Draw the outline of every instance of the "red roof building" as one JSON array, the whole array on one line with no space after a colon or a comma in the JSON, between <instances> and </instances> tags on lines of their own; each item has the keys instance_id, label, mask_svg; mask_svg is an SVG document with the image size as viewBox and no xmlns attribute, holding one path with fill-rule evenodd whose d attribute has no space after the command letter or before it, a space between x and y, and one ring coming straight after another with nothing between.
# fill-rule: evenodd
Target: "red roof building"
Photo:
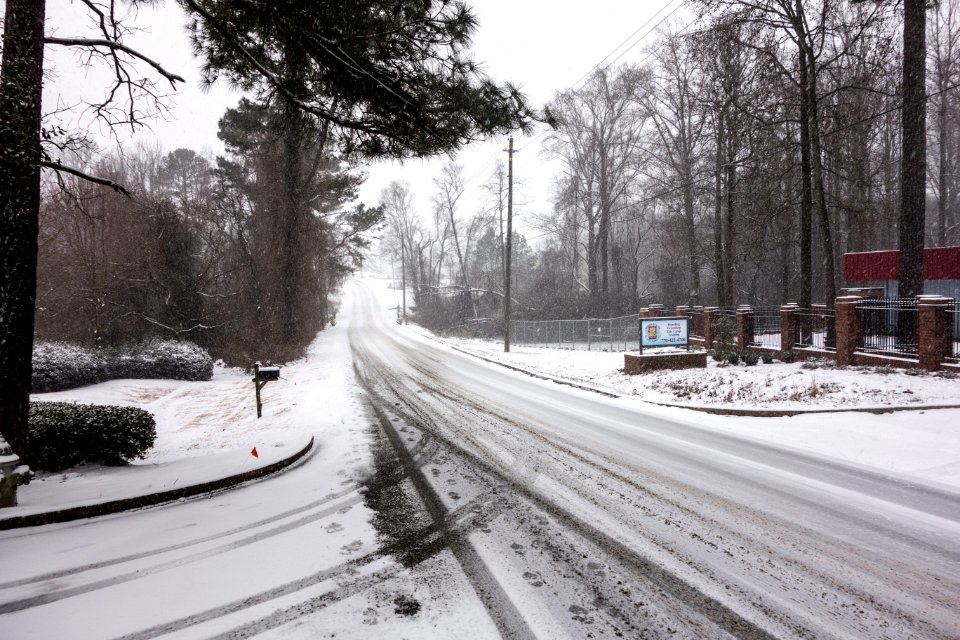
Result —
<instances>
[{"instance_id":1,"label":"red roof building","mask_svg":"<svg viewBox=\"0 0 960 640\"><path fill-rule=\"evenodd\" d=\"M884 286L887 297L896 297L896 291L899 274L899 250L852 253L844 254L844 279L848 286L874 284ZM945 248L925 248L924 253L924 293L945 295L956 299L960 297L960 247L947 247Z\"/></svg>"}]
</instances>

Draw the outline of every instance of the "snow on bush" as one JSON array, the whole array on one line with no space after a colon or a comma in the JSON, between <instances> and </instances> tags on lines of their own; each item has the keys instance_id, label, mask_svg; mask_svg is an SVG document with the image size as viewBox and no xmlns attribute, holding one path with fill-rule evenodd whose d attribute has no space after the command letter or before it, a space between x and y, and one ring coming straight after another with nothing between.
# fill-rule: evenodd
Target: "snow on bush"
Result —
<instances>
[{"instance_id":1,"label":"snow on bush","mask_svg":"<svg viewBox=\"0 0 960 640\"><path fill-rule=\"evenodd\" d=\"M64 390L96 383L108 379L106 359L101 351L60 342L37 343L33 350L32 392L48 392Z\"/></svg>"},{"instance_id":2,"label":"snow on bush","mask_svg":"<svg viewBox=\"0 0 960 640\"><path fill-rule=\"evenodd\" d=\"M93 349L59 342L39 343L34 346L32 391L38 393L66 390L111 379L125 378L142 379L170 379L194 381L209 380L213 372L213 360L207 352L193 343L156 340L117 349Z\"/></svg>"},{"instance_id":3,"label":"snow on bush","mask_svg":"<svg viewBox=\"0 0 960 640\"><path fill-rule=\"evenodd\" d=\"M156 437L155 421L150 413L142 409L131 407L87 405L57 402L31 402L29 418L29 464L37 470L57 471L88 462L97 462L109 465L123 465L135 458L140 458L152 447Z\"/></svg>"},{"instance_id":4,"label":"snow on bush","mask_svg":"<svg viewBox=\"0 0 960 640\"><path fill-rule=\"evenodd\" d=\"M124 348L116 353L110 361L110 378L156 379L169 379L193 381L210 380L213 373L213 360L207 352L193 343L185 342L155 340Z\"/></svg>"}]
</instances>

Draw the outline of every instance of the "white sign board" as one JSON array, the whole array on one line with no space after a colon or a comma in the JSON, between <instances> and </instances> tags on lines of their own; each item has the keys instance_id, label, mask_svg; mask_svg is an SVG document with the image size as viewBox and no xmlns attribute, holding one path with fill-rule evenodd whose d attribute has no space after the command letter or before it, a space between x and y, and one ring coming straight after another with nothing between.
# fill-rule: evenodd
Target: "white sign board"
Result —
<instances>
[{"instance_id":1,"label":"white sign board","mask_svg":"<svg viewBox=\"0 0 960 640\"><path fill-rule=\"evenodd\" d=\"M688 334L688 317L670 317L666 318L640 318L641 349L645 347L662 347L667 346L680 347L689 345Z\"/></svg>"}]
</instances>

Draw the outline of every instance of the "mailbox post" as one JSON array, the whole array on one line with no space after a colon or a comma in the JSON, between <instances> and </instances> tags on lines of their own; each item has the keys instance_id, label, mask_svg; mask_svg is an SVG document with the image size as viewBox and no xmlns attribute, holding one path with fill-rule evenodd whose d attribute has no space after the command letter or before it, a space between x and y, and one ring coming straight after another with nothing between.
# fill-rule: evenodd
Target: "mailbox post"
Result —
<instances>
[{"instance_id":1,"label":"mailbox post","mask_svg":"<svg viewBox=\"0 0 960 640\"><path fill-rule=\"evenodd\" d=\"M268 382L279 380L280 367L272 366L268 367L264 367L257 361L254 365L255 375L253 379L255 387L257 415L258 419L262 417L262 411L261 390Z\"/></svg>"}]
</instances>

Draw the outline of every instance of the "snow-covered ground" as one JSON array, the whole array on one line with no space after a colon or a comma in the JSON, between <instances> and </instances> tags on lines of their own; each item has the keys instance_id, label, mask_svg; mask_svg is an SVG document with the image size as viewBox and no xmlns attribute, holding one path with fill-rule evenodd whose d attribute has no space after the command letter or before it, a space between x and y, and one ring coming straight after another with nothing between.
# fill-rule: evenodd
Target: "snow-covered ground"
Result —
<instances>
[{"instance_id":1,"label":"snow-covered ground","mask_svg":"<svg viewBox=\"0 0 960 640\"><path fill-rule=\"evenodd\" d=\"M160 508L25 530L0 531L0 636L93 638L214 637L354 638L637 637L805 636L810 637L956 637L957 549L956 488L960 483L960 409L877 414L856 412L765 418L729 417L655 405L616 386L623 355L517 351L512 365L616 389L623 397L609 398L527 377L463 355L416 326L397 327L390 311L400 296L380 279L349 287L340 324L318 336L305 360L283 367L282 380L264 387L265 416L257 421L249 375L220 368L211 382L118 381L41 397L144 406L158 417L158 443L145 460L125 468L86 467L44 477L22 490L23 509L44 500L68 500L107 476L111 487L149 472L170 483L185 466L203 465L227 474L252 463L250 449L281 453L314 436L316 453L287 472L231 491ZM498 345L456 341L456 345L495 357ZM570 365L584 355L596 376ZM907 376L922 390L935 378ZM716 366L700 374L730 373Z\"/></svg>"},{"instance_id":2,"label":"snow-covered ground","mask_svg":"<svg viewBox=\"0 0 960 640\"><path fill-rule=\"evenodd\" d=\"M344 456L343 451L356 443L344 440L341 425L361 419L351 401L357 391L351 377L351 359L344 326L322 331L304 358L281 368L281 381L268 383L262 390L263 418L257 419L252 374L218 365L211 381L199 382L164 380L116 380L65 391L32 395L33 400L136 406L153 413L158 428L154 447L128 467L105 467L91 463L60 472L42 472L18 491L19 507L1 512L0 517L35 513L58 507L71 507L159 492L239 474L271 464L302 449L315 436L316 448L335 458Z\"/></svg>"},{"instance_id":3,"label":"snow-covered ground","mask_svg":"<svg viewBox=\"0 0 960 640\"><path fill-rule=\"evenodd\" d=\"M627 375L623 373L624 354L589 351L577 351L512 345L510 353L504 353L502 342L476 339L446 338L449 343L476 354L541 374L584 382L625 395L631 395L646 401L691 406L794 410L798 409L902 407L953 404L960 406L960 374L952 371L931 372L880 367L840 367L826 359L786 364L778 361L753 366L721 364L709 358L707 369L690 369Z\"/></svg>"},{"instance_id":4,"label":"snow-covered ground","mask_svg":"<svg viewBox=\"0 0 960 640\"><path fill-rule=\"evenodd\" d=\"M210 382L116 380L68 391L33 395L34 399L137 406L154 413L158 431L156 443L143 460L135 461L142 487L159 488L185 481L193 474L201 478L229 475L266 463L303 445L315 431L317 415L347 419L350 377L332 372L348 372L351 364L344 323L322 332L305 358L281 368L282 380L264 387L264 417L257 420L250 374L218 365ZM708 367L631 376L622 373L623 354L514 346L505 354L500 341L438 337L413 323L404 329L475 354L543 375L579 382L641 401L689 406L771 409L846 409L960 404L960 375L873 367L838 367L827 361L722 366L708 358ZM732 432L774 444L778 443L870 466L960 486L960 409L915 411L881 415L862 413L818 414L788 418L746 418L697 415L694 419L703 427ZM125 487L123 470L89 465L55 474L42 474L21 492L21 504L36 510L50 504L71 504L90 500L95 490L105 499ZM366 278L365 282L377 293L385 313L400 302L400 291L388 288L386 279ZM189 468L168 464L180 459L221 453ZM256 461L248 453L256 446L263 459ZM120 483L116 490L106 486L108 482ZM71 486L79 495L70 497Z\"/></svg>"}]
</instances>

